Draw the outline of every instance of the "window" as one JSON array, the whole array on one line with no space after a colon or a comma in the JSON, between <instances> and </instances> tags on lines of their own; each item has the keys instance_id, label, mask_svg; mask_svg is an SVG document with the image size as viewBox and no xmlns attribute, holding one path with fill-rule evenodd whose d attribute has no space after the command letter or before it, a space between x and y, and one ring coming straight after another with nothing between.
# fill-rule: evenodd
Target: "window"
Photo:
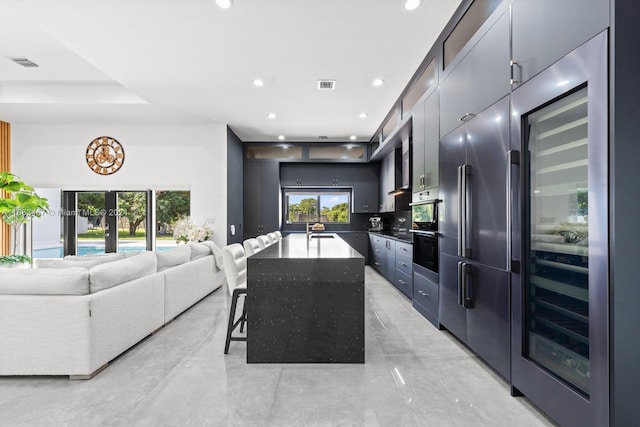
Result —
<instances>
[{"instance_id":1,"label":"window","mask_svg":"<svg viewBox=\"0 0 640 427\"><path fill-rule=\"evenodd\" d=\"M502 0L475 0L468 9L444 43L444 69L448 66L482 25L499 6Z\"/></svg>"},{"instance_id":2,"label":"window","mask_svg":"<svg viewBox=\"0 0 640 427\"><path fill-rule=\"evenodd\" d=\"M351 210L350 201L350 192L345 190L306 190L294 191L288 190L284 192L285 208L284 216L288 224L305 223L337 223L346 224L350 223L350 214Z\"/></svg>"}]
</instances>

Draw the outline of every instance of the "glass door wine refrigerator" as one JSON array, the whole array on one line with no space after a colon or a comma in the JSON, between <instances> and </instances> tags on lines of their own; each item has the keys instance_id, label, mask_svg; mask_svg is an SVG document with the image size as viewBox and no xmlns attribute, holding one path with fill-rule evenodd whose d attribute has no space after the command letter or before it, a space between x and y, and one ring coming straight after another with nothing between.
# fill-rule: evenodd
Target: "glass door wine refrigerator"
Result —
<instances>
[{"instance_id":1,"label":"glass door wine refrigerator","mask_svg":"<svg viewBox=\"0 0 640 427\"><path fill-rule=\"evenodd\" d=\"M515 393L523 393L563 426L608 425L608 223L607 34L602 33L512 92L512 145L510 155L509 190L511 199L510 226L512 321L512 383Z\"/></svg>"}]
</instances>

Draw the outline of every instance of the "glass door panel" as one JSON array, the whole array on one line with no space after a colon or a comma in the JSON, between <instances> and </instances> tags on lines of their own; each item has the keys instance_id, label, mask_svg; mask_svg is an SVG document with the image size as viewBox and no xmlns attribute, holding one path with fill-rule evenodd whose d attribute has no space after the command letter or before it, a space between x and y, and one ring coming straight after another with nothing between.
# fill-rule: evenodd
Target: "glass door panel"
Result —
<instances>
[{"instance_id":1,"label":"glass door panel","mask_svg":"<svg viewBox=\"0 0 640 427\"><path fill-rule=\"evenodd\" d=\"M525 134L526 176L530 185L525 219L528 225L525 311L526 357L586 396L590 394L589 286L588 205L588 142L587 88L585 87L525 116L524 126Z\"/></svg>"},{"instance_id":2,"label":"glass door panel","mask_svg":"<svg viewBox=\"0 0 640 427\"><path fill-rule=\"evenodd\" d=\"M106 201L105 192L77 192L77 208L76 225L77 255L85 255L102 254L106 253L105 235L108 233L108 225L106 221Z\"/></svg>"},{"instance_id":3,"label":"glass door panel","mask_svg":"<svg viewBox=\"0 0 640 427\"><path fill-rule=\"evenodd\" d=\"M147 239L148 235L147 220L148 215L147 210L147 192L117 192L117 207L114 213L117 218L118 229L117 252L137 252L147 250Z\"/></svg>"}]
</instances>

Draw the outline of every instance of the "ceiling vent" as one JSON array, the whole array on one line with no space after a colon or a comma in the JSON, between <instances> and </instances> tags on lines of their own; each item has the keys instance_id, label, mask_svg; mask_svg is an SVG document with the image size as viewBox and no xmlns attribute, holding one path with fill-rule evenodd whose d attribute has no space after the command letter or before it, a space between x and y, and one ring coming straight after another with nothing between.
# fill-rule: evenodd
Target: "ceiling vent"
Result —
<instances>
[{"instance_id":1,"label":"ceiling vent","mask_svg":"<svg viewBox=\"0 0 640 427\"><path fill-rule=\"evenodd\" d=\"M320 135L319 138L319 139L323 139L324 140L328 139L328 136L324 135Z\"/></svg>"},{"instance_id":2,"label":"ceiling vent","mask_svg":"<svg viewBox=\"0 0 640 427\"><path fill-rule=\"evenodd\" d=\"M24 67L39 67L38 65L24 57L7 57L11 60L20 65Z\"/></svg>"},{"instance_id":3,"label":"ceiling vent","mask_svg":"<svg viewBox=\"0 0 640 427\"><path fill-rule=\"evenodd\" d=\"M320 79L322 80L318 80L318 90L334 90L335 86L336 80Z\"/></svg>"}]
</instances>

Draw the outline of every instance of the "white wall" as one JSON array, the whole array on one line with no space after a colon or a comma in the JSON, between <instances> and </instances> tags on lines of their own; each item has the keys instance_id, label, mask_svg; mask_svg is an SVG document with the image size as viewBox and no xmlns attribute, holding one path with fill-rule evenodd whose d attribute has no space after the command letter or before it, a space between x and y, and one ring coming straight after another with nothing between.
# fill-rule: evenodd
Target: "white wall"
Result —
<instances>
[{"instance_id":1,"label":"white wall","mask_svg":"<svg viewBox=\"0 0 640 427\"><path fill-rule=\"evenodd\" d=\"M209 222L214 232L214 239L218 245L226 245L227 156L226 125L170 125L64 124L16 124L11 125L12 157L12 172L20 176L33 187L69 190L131 190L158 189L191 190L191 217L197 223ZM109 136L118 140L124 148L125 160L121 169L113 175L101 176L93 172L87 165L85 159L86 148L93 139L100 136Z\"/></svg>"}]
</instances>

